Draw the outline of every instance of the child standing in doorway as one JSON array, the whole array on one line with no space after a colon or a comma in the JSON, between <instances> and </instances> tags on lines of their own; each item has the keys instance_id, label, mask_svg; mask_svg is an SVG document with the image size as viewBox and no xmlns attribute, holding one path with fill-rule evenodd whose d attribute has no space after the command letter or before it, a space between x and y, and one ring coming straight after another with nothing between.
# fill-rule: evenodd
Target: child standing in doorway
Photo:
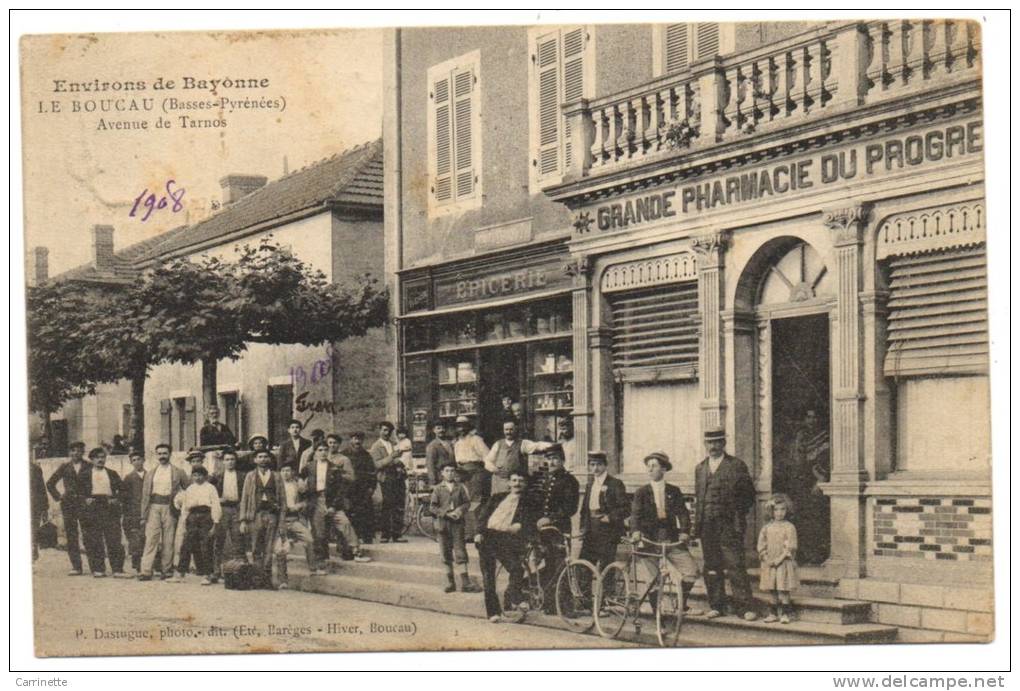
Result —
<instances>
[{"instance_id":1,"label":"child standing in doorway","mask_svg":"<svg viewBox=\"0 0 1020 691\"><path fill-rule=\"evenodd\" d=\"M792 606L791 591L799 585L796 557L797 547L797 532L795 527L788 519L792 516L793 508L791 500L784 494L774 494L765 505L765 513L769 520L761 530L758 539L757 549L760 560L760 590L774 593L775 612L768 615L763 622L772 623L778 621L783 624L789 624Z\"/></svg>"}]
</instances>

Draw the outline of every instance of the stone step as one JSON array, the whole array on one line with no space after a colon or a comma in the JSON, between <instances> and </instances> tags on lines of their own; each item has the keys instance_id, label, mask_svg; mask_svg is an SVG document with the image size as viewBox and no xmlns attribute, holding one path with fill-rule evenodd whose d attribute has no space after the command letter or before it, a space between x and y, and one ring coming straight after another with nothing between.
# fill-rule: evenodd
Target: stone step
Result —
<instances>
[{"instance_id":1,"label":"stone step","mask_svg":"<svg viewBox=\"0 0 1020 691\"><path fill-rule=\"evenodd\" d=\"M478 618L485 617L481 593L442 593L441 567L400 566L389 562L356 563L344 562L338 573L322 576L309 576L302 559L291 559L289 584L292 588L335 596ZM687 646L713 646L856 643L888 642L896 639L895 627L864 623L845 624L799 620L786 625L748 622L736 617L726 616L710 620L692 616L685 621L680 644ZM624 630L624 640L643 645L655 645L654 620L645 613L641 634L637 636L630 625ZM531 611L526 620L527 624L566 628L558 618ZM422 576L421 580L406 580L402 578L383 578L384 573L393 576Z\"/></svg>"},{"instance_id":2,"label":"stone step","mask_svg":"<svg viewBox=\"0 0 1020 691\"><path fill-rule=\"evenodd\" d=\"M858 601L840 600L832 598L803 595L798 591L792 596L796 617L800 620L820 623L849 624L865 623L870 620L871 610L871 603ZM690 599L692 606L706 610L708 609L707 593L700 581L691 592ZM767 607L772 607L773 599L771 595L756 590L753 595L760 604L760 609L763 613Z\"/></svg>"}]
</instances>

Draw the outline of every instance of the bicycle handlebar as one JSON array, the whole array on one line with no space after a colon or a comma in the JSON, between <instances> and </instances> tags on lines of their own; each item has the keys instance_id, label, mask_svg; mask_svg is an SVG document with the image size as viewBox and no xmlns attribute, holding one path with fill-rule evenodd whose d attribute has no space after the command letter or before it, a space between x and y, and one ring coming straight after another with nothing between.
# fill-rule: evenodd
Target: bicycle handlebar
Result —
<instances>
[{"instance_id":1,"label":"bicycle handlebar","mask_svg":"<svg viewBox=\"0 0 1020 691\"><path fill-rule=\"evenodd\" d=\"M660 542L643 537L636 540L630 537L625 537L624 541L630 545L647 544L661 548L666 548L689 544L690 540L681 540L673 542Z\"/></svg>"},{"instance_id":2,"label":"bicycle handlebar","mask_svg":"<svg viewBox=\"0 0 1020 691\"><path fill-rule=\"evenodd\" d=\"M586 533L583 532L575 534L568 533L564 533L560 529L553 525L548 525L537 528L539 532L546 531L559 533L562 537L566 538L575 539L579 539L584 537Z\"/></svg>"}]
</instances>

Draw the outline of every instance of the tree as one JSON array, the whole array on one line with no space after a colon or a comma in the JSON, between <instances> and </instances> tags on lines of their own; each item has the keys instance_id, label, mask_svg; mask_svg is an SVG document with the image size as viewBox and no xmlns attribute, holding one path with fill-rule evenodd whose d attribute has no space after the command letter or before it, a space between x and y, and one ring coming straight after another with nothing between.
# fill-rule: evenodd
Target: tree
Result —
<instances>
[{"instance_id":1,"label":"tree","mask_svg":"<svg viewBox=\"0 0 1020 691\"><path fill-rule=\"evenodd\" d=\"M80 317L86 310L87 300L84 293L65 283L44 283L28 287L26 297L29 398L29 410L43 416L45 437L48 443L51 439L51 415L62 407L65 402L76 397L94 393L97 380L82 356L87 352L88 333L80 327Z\"/></svg>"},{"instance_id":2,"label":"tree","mask_svg":"<svg viewBox=\"0 0 1020 691\"><path fill-rule=\"evenodd\" d=\"M363 335L371 328L385 324L388 312L386 292L378 288L378 281L366 275L349 284L330 283L322 272L313 269L268 237L255 246L238 247L236 263L206 256L196 261L180 258L156 266L148 278L146 301L160 327L157 351L169 361L202 365L202 397L204 409L216 403L216 366L220 359L238 359L250 343L317 345Z\"/></svg>"}]
</instances>

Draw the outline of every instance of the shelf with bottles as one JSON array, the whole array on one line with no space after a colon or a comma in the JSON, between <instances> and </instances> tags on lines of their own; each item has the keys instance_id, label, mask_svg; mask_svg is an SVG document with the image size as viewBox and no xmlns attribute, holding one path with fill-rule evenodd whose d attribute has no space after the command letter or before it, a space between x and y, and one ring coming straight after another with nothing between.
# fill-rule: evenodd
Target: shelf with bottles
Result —
<instances>
[{"instance_id":1,"label":"shelf with bottles","mask_svg":"<svg viewBox=\"0 0 1020 691\"><path fill-rule=\"evenodd\" d=\"M443 358L438 361L438 382L441 387L456 386L467 384L477 384L478 376L476 364L471 360L463 358Z\"/></svg>"}]
</instances>

